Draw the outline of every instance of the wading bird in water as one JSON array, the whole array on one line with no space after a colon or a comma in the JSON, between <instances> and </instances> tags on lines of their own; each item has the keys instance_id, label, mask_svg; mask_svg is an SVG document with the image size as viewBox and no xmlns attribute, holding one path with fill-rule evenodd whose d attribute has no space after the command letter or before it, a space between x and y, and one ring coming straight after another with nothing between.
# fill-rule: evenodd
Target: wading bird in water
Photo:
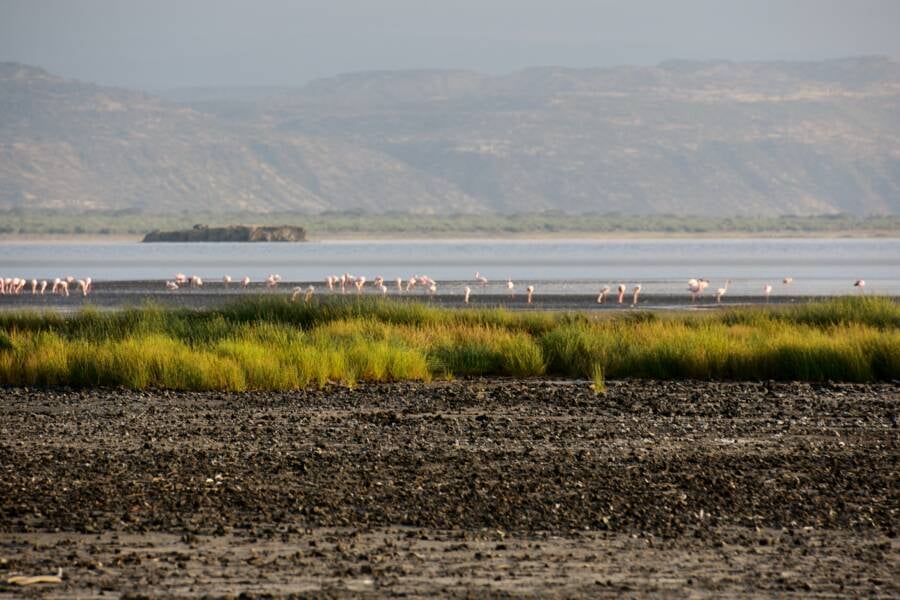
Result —
<instances>
[{"instance_id":1,"label":"wading bird in water","mask_svg":"<svg viewBox=\"0 0 900 600\"><path fill-rule=\"evenodd\" d=\"M510 298L514 296L514 288L515 286L512 280L508 278L507 284L506 284L510 294Z\"/></svg>"},{"instance_id":2,"label":"wading bird in water","mask_svg":"<svg viewBox=\"0 0 900 600\"><path fill-rule=\"evenodd\" d=\"M366 276L362 276L357 279L356 279L355 283L357 290L357 294L361 294L366 281Z\"/></svg>"},{"instance_id":3,"label":"wading bird in water","mask_svg":"<svg viewBox=\"0 0 900 600\"><path fill-rule=\"evenodd\" d=\"M398 277L397 277L395 281L396 286L398 294L403 292L403 282L402 278Z\"/></svg>"},{"instance_id":4,"label":"wading bird in water","mask_svg":"<svg viewBox=\"0 0 900 600\"><path fill-rule=\"evenodd\" d=\"M642 285L638 284L633 289L633 298L632 305L637 305L638 301L639 295L642 289Z\"/></svg>"},{"instance_id":5,"label":"wading bird in water","mask_svg":"<svg viewBox=\"0 0 900 600\"><path fill-rule=\"evenodd\" d=\"M481 276L480 272L476 272L475 275L475 279L482 287L487 285L488 283L488 279L482 275Z\"/></svg>"},{"instance_id":6,"label":"wading bird in water","mask_svg":"<svg viewBox=\"0 0 900 600\"><path fill-rule=\"evenodd\" d=\"M617 303L622 304L624 300L625 293L627 288L625 284L619 284L617 288Z\"/></svg>"},{"instance_id":7,"label":"wading bird in water","mask_svg":"<svg viewBox=\"0 0 900 600\"><path fill-rule=\"evenodd\" d=\"M532 304L533 297L534 291L534 287L533 285L529 285L526 289L527 295L527 302L528 304Z\"/></svg>"},{"instance_id":8,"label":"wading bird in water","mask_svg":"<svg viewBox=\"0 0 900 600\"><path fill-rule=\"evenodd\" d=\"M250 284L251 280L249 276L245 276L242 280L241 283L243 288L247 288Z\"/></svg>"},{"instance_id":9,"label":"wading bird in water","mask_svg":"<svg viewBox=\"0 0 900 600\"><path fill-rule=\"evenodd\" d=\"M39 291L40 295L44 295L46 289L48 285L48 281L46 280L42 280L40 285L40 289Z\"/></svg>"},{"instance_id":10,"label":"wading bird in water","mask_svg":"<svg viewBox=\"0 0 900 600\"><path fill-rule=\"evenodd\" d=\"M792 284L794 280L793 277L784 277L782 281L782 282L784 285L788 285Z\"/></svg>"},{"instance_id":11,"label":"wading bird in water","mask_svg":"<svg viewBox=\"0 0 900 600\"><path fill-rule=\"evenodd\" d=\"M471 288L467 285L464 289L464 303L469 305L469 301L471 292Z\"/></svg>"},{"instance_id":12,"label":"wading bird in water","mask_svg":"<svg viewBox=\"0 0 900 600\"><path fill-rule=\"evenodd\" d=\"M597 304L603 304L611 290L610 286L604 286L601 290L597 298Z\"/></svg>"},{"instance_id":13,"label":"wading bird in water","mask_svg":"<svg viewBox=\"0 0 900 600\"><path fill-rule=\"evenodd\" d=\"M859 288L860 292L864 294L864 289L866 284L865 280L861 279L859 279L855 281L854 286Z\"/></svg>"},{"instance_id":14,"label":"wading bird in water","mask_svg":"<svg viewBox=\"0 0 900 600\"><path fill-rule=\"evenodd\" d=\"M716 292L716 302L719 303L721 302L721 298L727 293L728 287L732 280L726 280L724 287L718 288Z\"/></svg>"},{"instance_id":15,"label":"wading bird in water","mask_svg":"<svg viewBox=\"0 0 900 600\"><path fill-rule=\"evenodd\" d=\"M229 287L232 282L232 279L230 275L224 275L223 278L223 283L225 287Z\"/></svg>"},{"instance_id":16,"label":"wading bird in water","mask_svg":"<svg viewBox=\"0 0 900 600\"><path fill-rule=\"evenodd\" d=\"M171 291L175 291L179 289L179 284L175 281L166 281L166 289L171 292Z\"/></svg>"},{"instance_id":17,"label":"wading bird in water","mask_svg":"<svg viewBox=\"0 0 900 600\"><path fill-rule=\"evenodd\" d=\"M773 290L773 286L769 284L766 284L763 289L766 301L766 303L768 303L770 295L771 294Z\"/></svg>"},{"instance_id":18,"label":"wading bird in water","mask_svg":"<svg viewBox=\"0 0 900 600\"><path fill-rule=\"evenodd\" d=\"M31 282L31 294L36 296L37 292L38 282L36 279L32 279Z\"/></svg>"}]
</instances>

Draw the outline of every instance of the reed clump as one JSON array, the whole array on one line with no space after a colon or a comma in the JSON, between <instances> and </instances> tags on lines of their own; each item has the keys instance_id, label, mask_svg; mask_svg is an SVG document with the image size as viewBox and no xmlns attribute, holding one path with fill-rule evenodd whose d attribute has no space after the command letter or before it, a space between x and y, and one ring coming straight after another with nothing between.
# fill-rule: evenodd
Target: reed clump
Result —
<instances>
[{"instance_id":1,"label":"reed clump","mask_svg":"<svg viewBox=\"0 0 900 600\"><path fill-rule=\"evenodd\" d=\"M147 306L109 313L87 309L66 318L54 313L0 313L0 385L59 385L200 390L284 390L338 383L352 386L361 381L422 380L479 375L530 377L547 375L589 379L601 394L607 378L702 379L744 380L869 381L900 379L900 305L890 298L847 298L787 307L742 308L702 315L629 312L612 317L577 313L526 313L492 309L442 309L417 303L359 299L297 303L276 296L243 301L223 308L195 311Z\"/></svg>"}]
</instances>

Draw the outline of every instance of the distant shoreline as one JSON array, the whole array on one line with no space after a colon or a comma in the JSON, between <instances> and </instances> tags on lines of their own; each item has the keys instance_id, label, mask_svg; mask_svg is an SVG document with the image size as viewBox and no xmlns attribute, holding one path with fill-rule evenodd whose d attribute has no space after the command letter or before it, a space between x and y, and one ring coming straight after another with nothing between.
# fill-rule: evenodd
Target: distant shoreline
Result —
<instances>
[{"instance_id":1,"label":"distant shoreline","mask_svg":"<svg viewBox=\"0 0 900 600\"><path fill-rule=\"evenodd\" d=\"M794 231L755 232L722 230L724 231L680 232L622 231L610 232L575 231L555 232L538 231L530 232L443 232L428 233L412 232L407 234L392 232L309 233L308 242L352 241L419 241L442 240L497 240L560 239L564 240L581 239L714 239L728 238L751 239L891 239L900 238L900 230ZM143 238L143 234L107 234L85 233L81 234L0 234L0 243L13 242L104 243L140 243Z\"/></svg>"}]
</instances>

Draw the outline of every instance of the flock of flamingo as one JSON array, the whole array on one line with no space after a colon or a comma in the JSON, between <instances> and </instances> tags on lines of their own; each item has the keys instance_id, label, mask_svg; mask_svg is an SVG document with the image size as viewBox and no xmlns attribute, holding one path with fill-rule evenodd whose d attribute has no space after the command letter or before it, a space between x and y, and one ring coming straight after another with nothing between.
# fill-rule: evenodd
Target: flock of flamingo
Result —
<instances>
[{"instance_id":1,"label":"flock of flamingo","mask_svg":"<svg viewBox=\"0 0 900 600\"><path fill-rule=\"evenodd\" d=\"M44 295L49 285L48 280L27 279L22 277L0 278L0 295L20 295L30 289L31 295ZM341 275L330 275L325 278L325 288L331 293L345 294L355 288L356 294L362 294L369 280L364 276L355 276L349 273ZM397 294L410 294L419 289L430 296L437 295L438 282L426 275L414 275L406 279L399 277L394 280L393 285ZM92 292L92 277L77 279L73 276L55 278L50 289L50 294L68 297L73 286L85 297ZM204 284L202 277L177 273L174 279L165 282L166 290L175 292L183 288L202 288ZM710 283L709 279L693 278L687 281L692 303L702 298ZM297 300L302 296L307 303L315 294L315 287L310 284L307 288L297 287L292 288L292 300ZM370 282L376 292L387 295L390 290L385 279L379 275ZM270 274L263 281L267 290L275 292L282 280L279 274ZM624 303L628 288L626 284L622 283L616 286L616 300L619 305ZM719 304L728 291L731 280L726 280L723 286L716 289L715 300ZM599 304L604 304L612 291L611 286L604 286L595 300ZM642 285L638 284L631 289L631 306L638 305ZM472 284L485 288L490 281L477 271ZM525 289L527 304L533 304L535 287L529 284ZM515 296L516 285L511 279L507 279L505 286L511 298ZM466 285L463 290L464 303L469 304L472 293L471 285ZM774 288L770 283L763 286L763 294L767 303ZM238 283L244 288L251 286L251 277L245 276ZM853 283L863 294L866 283L862 278ZM225 275L221 280L227 289L233 282L231 276ZM787 287L794 282L793 277L783 277L782 284Z\"/></svg>"},{"instance_id":2,"label":"flock of flamingo","mask_svg":"<svg viewBox=\"0 0 900 600\"><path fill-rule=\"evenodd\" d=\"M362 294L368 279L364 276L355 276L349 273L341 275L330 275L325 278L325 288L331 293L345 294L354 288L357 294ZM414 275L406 279L398 276L393 283L398 295L414 292L417 287L432 296L437 294L437 281L426 275ZM177 273L174 280L166 281L166 288L170 291L176 291L185 286L194 287L203 287L203 280L199 277ZM710 286L710 281L702 278L690 278L687 283L692 303L703 297L704 291ZM315 287L311 285L305 288L293 287L291 299L295 301L302 296L307 303L315 293ZM390 290L384 277L376 276L371 283L375 291L386 296ZM270 274L264 281L266 288L273 291L277 288L282 279L279 274ZM616 289L616 302L623 305L628 290L627 285L621 282ZM722 298L727 292L732 280L726 280L723 287L716 288L715 297L717 303L721 303ZM613 289L609 286L604 286L595 300L599 304L604 304ZM631 306L638 305L642 284L635 284L631 291ZM475 272L474 283L484 288L489 284L489 280L479 272ZM525 287L527 304L532 304L535 290L533 284ZM469 304L473 289L467 284L463 290L463 299L465 304ZM767 303L774 288L770 283L763 286L763 294ZM510 297L514 297L516 285L511 279L507 279L506 284ZM852 284L863 292L866 284L864 280L858 279ZM241 281L242 287L247 288L251 283L250 276L245 276ZM233 282L230 275L225 275L222 280L226 288ZM786 286L791 285L795 280L791 277L783 277L782 284Z\"/></svg>"},{"instance_id":3,"label":"flock of flamingo","mask_svg":"<svg viewBox=\"0 0 900 600\"><path fill-rule=\"evenodd\" d=\"M23 277L7 278L0 277L0 295L21 295L29 287L31 295L44 295L47 290L49 284L48 280L41 280L33 279L29 280ZM77 285L77 290L84 296L88 296L92 290L92 278L77 279L73 276L68 276L64 278L55 278L49 291L53 295L61 295L66 297L70 296L70 287Z\"/></svg>"}]
</instances>

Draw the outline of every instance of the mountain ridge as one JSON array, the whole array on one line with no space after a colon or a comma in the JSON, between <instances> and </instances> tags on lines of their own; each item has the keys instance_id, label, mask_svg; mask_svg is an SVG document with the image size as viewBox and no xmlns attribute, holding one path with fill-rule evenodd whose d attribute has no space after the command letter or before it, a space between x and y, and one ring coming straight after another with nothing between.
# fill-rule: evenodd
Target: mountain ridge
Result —
<instances>
[{"instance_id":1,"label":"mountain ridge","mask_svg":"<svg viewBox=\"0 0 900 600\"><path fill-rule=\"evenodd\" d=\"M160 95L69 80L28 65L0 64L0 208L200 210L411 212L423 214L562 211L640 214L776 215L781 214L900 214L900 61L884 56L813 62L668 61L657 66L584 69L535 67L504 75L487 75L473 71L433 69L352 73L295 86L270 86L271 93L209 88L192 95L189 89Z\"/></svg>"}]
</instances>

